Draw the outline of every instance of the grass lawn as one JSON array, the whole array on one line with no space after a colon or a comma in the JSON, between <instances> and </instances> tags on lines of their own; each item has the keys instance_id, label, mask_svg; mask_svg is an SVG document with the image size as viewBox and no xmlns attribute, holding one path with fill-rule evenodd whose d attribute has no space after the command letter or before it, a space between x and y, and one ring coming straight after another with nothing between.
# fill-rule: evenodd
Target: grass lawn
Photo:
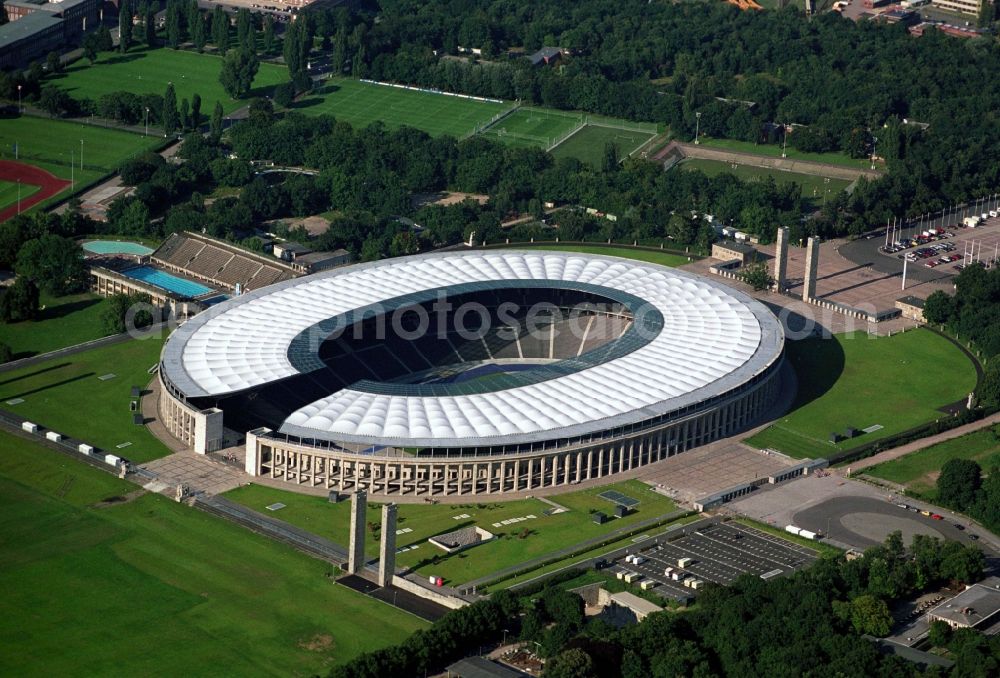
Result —
<instances>
[{"instance_id":1,"label":"grass lawn","mask_svg":"<svg viewBox=\"0 0 1000 678\"><path fill-rule=\"evenodd\" d=\"M862 332L837 335L830 339L814 338L787 343L787 355L798 376L798 392L790 412L778 421L745 441L756 448L773 448L796 458L818 458L837 450L865 444L945 416L938 408L963 399L976 383L975 369L967 357L948 340L926 329L918 329L888 337L873 338ZM828 441L831 432L842 432L849 427L862 429L879 424L883 429L835 444Z\"/></svg>"},{"instance_id":2,"label":"grass lawn","mask_svg":"<svg viewBox=\"0 0 1000 678\"><path fill-rule=\"evenodd\" d=\"M4 612L0 617L0 644L15 650L0 653L0 673L13 676L102 675L315 675L362 652L398 642L425 624L417 618L331 582L331 566L245 530L158 495L144 494L133 500L96 508L95 503L135 491L137 487L31 442L0 433L0 598Z\"/></svg>"},{"instance_id":3,"label":"grass lawn","mask_svg":"<svg viewBox=\"0 0 1000 678\"><path fill-rule=\"evenodd\" d=\"M97 99L103 94L118 91L127 91L137 94L149 93L163 95L169 82L174 84L178 105L186 98L190 101L196 92L202 99L201 112L208 119L217 101L221 102L224 110L228 114L246 105L250 99L268 94L273 87L289 80L287 69L273 64L261 63L250 93L242 100L232 100L219 83L222 60L219 56L161 48L149 49L137 46L124 55L114 52L102 53L92 67L86 59L81 59L64 71L46 79L46 83L58 86L75 98Z\"/></svg>"},{"instance_id":4,"label":"grass lawn","mask_svg":"<svg viewBox=\"0 0 1000 678\"><path fill-rule=\"evenodd\" d=\"M47 361L0 374L0 404L18 397L25 401L15 405L4 404L0 406L48 428L81 440L136 462L144 462L170 454L170 450L151 434L146 427L133 424L130 408L130 390L133 385L145 388L152 378L146 371L157 363L163 341L160 337L144 340L133 340ZM103 381L97 377L115 373L114 378ZM132 443L123 449L116 446L126 442Z\"/></svg>"},{"instance_id":5,"label":"grass lawn","mask_svg":"<svg viewBox=\"0 0 1000 678\"><path fill-rule=\"evenodd\" d=\"M479 101L437 93L402 89L388 86L361 82L353 79L332 79L321 89L294 103L292 108L308 115L332 115L357 127L363 127L375 121L381 121L390 129L407 126L422 130L434 136L447 135L458 137L472 133L478 126L486 124L496 115L510 107L510 104Z\"/></svg>"},{"instance_id":6,"label":"grass lawn","mask_svg":"<svg viewBox=\"0 0 1000 678\"><path fill-rule=\"evenodd\" d=\"M736 166L720 161L696 158L689 158L677 166L685 170L699 170L709 176L716 176L725 173L731 174L744 181L752 182L759 181L765 177L773 177L777 184L793 182L801 186L801 195L818 203L822 202L824 192L828 190L831 197L847 188L851 182L845 179L831 178L760 167L741 165Z\"/></svg>"},{"instance_id":7,"label":"grass lawn","mask_svg":"<svg viewBox=\"0 0 1000 678\"><path fill-rule=\"evenodd\" d=\"M14 160L14 143L18 146L18 160L35 165L65 180L75 179L77 190L116 170L122 161L139 153L157 148L163 140L153 136L147 137L120 130L39 117L23 116L0 119L0 159ZM83 169L80 168L81 139L83 143ZM75 163L75 169L71 172L70 159ZM66 193L59 193L55 199L62 199Z\"/></svg>"},{"instance_id":8,"label":"grass lawn","mask_svg":"<svg viewBox=\"0 0 1000 678\"><path fill-rule=\"evenodd\" d=\"M20 199L24 200L40 190L40 186L31 184L12 182L0 180L0 211L11 205L16 205L20 194Z\"/></svg>"},{"instance_id":9,"label":"grass lawn","mask_svg":"<svg viewBox=\"0 0 1000 678\"><path fill-rule=\"evenodd\" d=\"M604 150L607 143L613 143L617 146L619 158L625 158L640 146L648 141L656 133L652 132L637 132L590 124L575 133L552 150L552 155L557 158L566 157L573 157L596 168L600 168L604 157Z\"/></svg>"},{"instance_id":10,"label":"grass lawn","mask_svg":"<svg viewBox=\"0 0 1000 678\"><path fill-rule=\"evenodd\" d=\"M632 259L672 267L679 266L688 262L688 258L683 255L649 250L597 245L563 245L559 244L543 245L523 244L512 244L512 247L519 249L532 249L575 252L612 256Z\"/></svg>"},{"instance_id":11,"label":"grass lawn","mask_svg":"<svg viewBox=\"0 0 1000 678\"><path fill-rule=\"evenodd\" d=\"M482 132L485 135L509 145L523 147L536 147L546 148L584 122L585 114L537 108L522 107Z\"/></svg>"},{"instance_id":12,"label":"grass lawn","mask_svg":"<svg viewBox=\"0 0 1000 678\"><path fill-rule=\"evenodd\" d=\"M449 584L459 584L638 522L669 513L677 508L670 499L655 493L641 481L626 481L616 484L555 496L552 501L571 509L564 513L547 516L544 512L553 507L537 499L497 502L485 495L467 504L400 504L398 516L398 530L411 530L397 536L397 549L415 546L397 555L397 566L411 568L423 574L443 576ZM277 502L287 504L274 516L346 546L349 540L350 501L331 504L325 499L257 485L248 485L226 493L227 498L266 513L264 506ZM490 542L450 556L427 542L428 537L476 524L499 537ZM611 513L615 505L595 495L609 489L616 489L641 501L636 511L624 518L611 520L603 525L593 524L590 513L593 509ZM374 558L378 553L377 533L369 531L365 552ZM370 503L366 522L380 524L380 508ZM513 524L494 527L499 521L530 516L536 516ZM456 518L467 513L468 518Z\"/></svg>"},{"instance_id":13,"label":"grass lawn","mask_svg":"<svg viewBox=\"0 0 1000 678\"><path fill-rule=\"evenodd\" d=\"M787 160L802 160L839 165L856 169L870 169L870 160L865 158L855 159L841 152L813 153L801 152L789 146L785 149ZM758 144L735 140L703 137L699 140L701 145L733 151L773 157L781 157L782 149L781 144Z\"/></svg>"},{"instance_id":14,"label":"grass lawn","mask_svg":"<svg viewBox=\"0 0 1000 678\"><path fill-rule=\"evenodd\" d=\"M16 358L22 358L77 344L104 336L101 320L101 314L108 304L108 300L90 292L60 297L52 297L45 293L41 293L40 304L43 309L35 320L0 325L0 340L10 346Z\"/></svg>"},{"instance_id":15,"label":"grass lawn","mask_svg":"<svg viewBox=\"0 0 1000 678\"><path fill-rule=\"evenodd\" d=\"M993 426L950 440L943 442L863 470L862 473L906 486L908 492L915 493L934 501L936 495L936 480L941 469L948 460L958 458L974 460L987 470L993 466L1000 466L1000 426Z\"/></svg>"}]
</instances>

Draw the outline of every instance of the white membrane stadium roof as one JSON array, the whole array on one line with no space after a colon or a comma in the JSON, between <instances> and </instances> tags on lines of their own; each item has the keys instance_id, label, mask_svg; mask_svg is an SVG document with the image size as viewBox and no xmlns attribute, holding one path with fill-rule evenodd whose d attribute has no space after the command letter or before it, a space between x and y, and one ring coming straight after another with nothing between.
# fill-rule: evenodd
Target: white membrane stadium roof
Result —
<instances>
[{"instance_id":1,"label":"white membrane stadium roof","mask_svg":"<svg viewBox=\"0 0 1000 678\"><path fill-rule=\"evenodd\" d=\"M284 282L237 297L213 307L185 323L167 341L161 363L170 381L188 397L220 395L243 391L299 373L287 354L294 338L316 323L402 295L461 284L516 280L584 283L631 294L654 306L664 317L664 329L645 345L621 357L565 376L505 390L467 395L441 396L387 395L344 389L301 408L286 419L280 430L300 437L399 446L443 446L517 443L583 434L643 421L728 392L767 369L782 354L783 334L779 322L762 304L742 293L703 277L670 268L620 258L564 252L494 251L454 252L407 257L342 268Z\"/></svg>"}]
</instances>

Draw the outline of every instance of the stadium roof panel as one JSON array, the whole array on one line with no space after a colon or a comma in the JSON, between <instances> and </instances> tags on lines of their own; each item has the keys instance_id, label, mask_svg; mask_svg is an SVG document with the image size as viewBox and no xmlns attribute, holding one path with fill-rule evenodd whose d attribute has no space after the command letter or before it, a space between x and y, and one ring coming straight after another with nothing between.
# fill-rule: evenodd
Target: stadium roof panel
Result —
<instances>
[{"instance_id":1,"label":"stadium roof panel","mask_svg":"<svg viewBox=\"0 0 1000 678\"><path fill-rule=\"evenodd\" d=\"M385 302L445 288L545 281L570 288L606 289L612 298L623 293L641 299L663 316L662 329L635 349L604 362L546 380L502 390L443 396L348 388L326 396L290 414L280 431L305 438L405 446L460 445L474 439L504 444L576 435L639 422L724 394L766 370L781 354L783 339L780 324L764 306L744 294L708 279L674 269L620 258L564 252L506 251L449 252L388 260L339 269L284 282L237 297L205 311L180 327L164 347L162 365L168 379L188 397L232 394L324 366L317 353L323 334L304 344L300 336L314 326L326 328L330 319L345 319L377 308L392 310Z\"/></svg>"}]
</instances>

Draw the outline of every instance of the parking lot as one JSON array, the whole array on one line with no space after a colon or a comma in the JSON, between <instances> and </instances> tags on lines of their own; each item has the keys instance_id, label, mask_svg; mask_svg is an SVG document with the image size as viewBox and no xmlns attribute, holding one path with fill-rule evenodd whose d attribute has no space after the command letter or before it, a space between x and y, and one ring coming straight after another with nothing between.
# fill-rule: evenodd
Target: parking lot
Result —
<instances>
[{"instance_id":1,"label":"parking lot","mask_svg":"<svg viewBox=\"0 0 1000 678\"><path fill-rule=\"evenodd\" d=\"M628 573L639 575L631 583L638 586L644 581L656 582L651 590L666 598L682 599L697 595L697 590L684 585L683 580L674 581L664 573L670 567L685 579L727 585L743 574L748 573L768 578L789 573L807 566L817 559L817 552L748 526L732 522L703 523L680 534L662 538L637 553L644 560L638 564L627 563L623 557L616 561L610 571L615 574ZM678 567L678 561L683 558L692 559L682 569Z\"/></svg>"}]
</instances>

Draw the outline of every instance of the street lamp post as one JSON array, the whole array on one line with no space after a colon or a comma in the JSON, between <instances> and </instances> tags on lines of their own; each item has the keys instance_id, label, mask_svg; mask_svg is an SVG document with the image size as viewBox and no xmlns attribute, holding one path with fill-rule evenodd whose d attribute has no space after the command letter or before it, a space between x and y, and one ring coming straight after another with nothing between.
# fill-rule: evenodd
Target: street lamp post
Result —
<instances>
[{"instance_id":1,"label":"street lamp post","mask_svg":"<svg viewBox=\"0 0 1000 678\"><path fill-rule=\"evenodd\" d=\"M148 136L148 122L149 106L145 107L145 131L144 136Z\"/></svg>"},{"instance_id":2,"label":"street lamp post","mask_svg":"<svg viewBox=\"0 0 1000 678\"><path fill-rule=\"evenodd\" d=\"M873 146L871 160L871 169L874 171L876 163L876 155L877 141L878 141L877 137L873 136Z\"/></svg>"},{"instance_id":3,"label":"street lamp post","mask_svg":"<svg viewBox=\"0 0 1000 678\"><path fill-rule=\"evenodd\" d=\"M83 149L84 141L82 138L80 141L81 150L80 157L80 161L81 173L83 170Z\"/></svg>"},{"instance_id":4,"label":"street lamp post","mask_svg":"<svg viewBox=\"0 0 1000 678\"><path fill-rule=\"evenodd\" d=\"M21 182L19 178L17 181L17 214L20 215L21 211Z\"/></svg>"},{"instance_id":5,"label":"street lamp post","mask_svg":"<svg viewBox=\"0 0 1000 678\"><path fill-rule=\"evenodd\" d=\"M21 95L22 89L22 85L17 85L18 97L18 113L20 114L23 112Z\"/></svg>"},{"instance_id":6,"label":"street lamp post","mask_svg":"<svg viewBox=\"0 0 1000 678\"><path fill-rule=\"evenodd\" d=\"M74 152L75 151L71 150L71 189L75 191L75 178L74 169L75 165L74 160Z\"/></svg>"},{"instance_id":7,"label":"street lamp post","mask_svg":"<svg viewBox=\"0 0 1000 678\"><path fill-rule=\"evenodd\" d=\"M696 133L694 141L695 144L699 144L700 122L701 112L696 112Z\"/></svg>"},{"instance_id":8,"label":"street lamp post","mask_svg":"<svg viewBox=\"0 0 1000 678\"><path fill-rule=\"evenodd\" d=\"M781 156L783 159L786 158L787 133L787 126L782 123L783 135L782 154Z\"/></svg>"}]
</instances>

